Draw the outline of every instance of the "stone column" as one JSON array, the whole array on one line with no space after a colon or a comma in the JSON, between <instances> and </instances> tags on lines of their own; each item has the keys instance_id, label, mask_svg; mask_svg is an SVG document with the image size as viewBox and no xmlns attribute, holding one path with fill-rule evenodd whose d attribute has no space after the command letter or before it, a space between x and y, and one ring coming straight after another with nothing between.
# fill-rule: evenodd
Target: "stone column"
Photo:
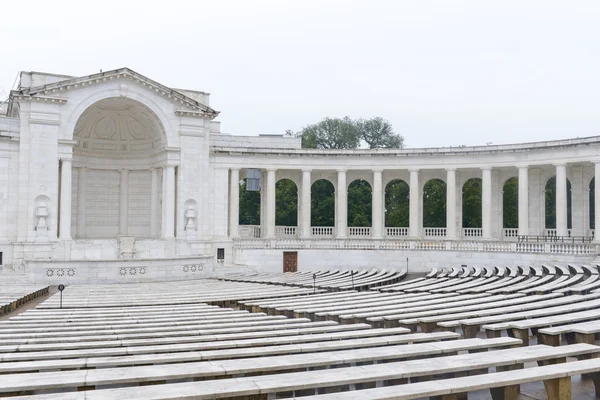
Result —
<instances>
[{"instance_id":1,"label":"stone column","mask_svg":"<svg viewBox=\"0 0 600 400\"><path fill-rule=\"evenodd\" d=\"M420 204L421 200L419 184L419 169L410 169L409 190L409 237L414 238L419 238L421 235L421 223L422 219L420 217Z\"/></svg>"},{"instance_id":2,"label":"stone column","mask_svg":"<svg viewBox=\"0 0 600 400\"><path fill-rule=\"evenodd\" d=\"M555 164L556 170L556 231L558 236L568 236L567 217L567 187L566 164Z\"/></svg>"},{"instance_id":3,"label":"stone column","mask_svg":"<svg viewBox=\"0 0 600 400\"><path fill-rule=\"evenodd\" d=\"M457 239L456 207L457 209L456 198L456 168L450 168L446 169L447 175L447 181L446 179L447 187L447 199L446 210L447 214L446 231L446 235L448 239Z\"/></svg>"},{"instance_id":4,"label":"stone column","mask_svg":"<svg viewBox=\"0 0 600 400\"><path fill-rule=\"evenodd\" d=\"M276 169L267 169L267 181L266 214L266 233L265 238L272 239L276 237L275 224L276 226L276 192L275 188L276 182Z\"/></svg>"},{"instance_id":5,"label":"stone column","mask_svg":"<svg viewBox=\"0 0 600 400\"><path fill-rule=\"evenodd\" d=\"M229 199L230 203L229 212L229 238L235 238L239 237L239 184L240 180L239 175L239 169L233 167L230 171L230 194Z\"/></svg>"},{"instance_id":6,"label":"stone column","mask_svg":"<svg viewBox=\"0 0 600 400\"><path fill-rule=\"evenodd\" d=\"M78 178L77 199L77 219L76 236L82 238L86 237L86 213L85 215L86 207L86 182L87 168L81 167L79 170Z\"/></svg>"},{"instance_id":7,"label":"stone column","mask_svg":"<svg viewBox=\"0 0 600 400\"><path fill-rule=\"evenodd\" d=\"M72 159L61 159L61 173L60 180L61 178L60 193L60 223L59 227L60 231L59 239L66 240L71 240L71 226L72 182Z\"/></svg>"},{"instance_id":8,"label":"stone column","mask_svg":"<svg viewBox=\"0 0 600 400\"><path fill-rule=\"evenodd\" d=\"M312 181L311 180L311 169L302 169L301 206L301 227L300 238L309 238L312 236L311 233L311 188Z\"/></svg>"},{"instance_id":9,"label":"stone column","mask_svg":"<svg viewBox=\"0 0 600 400\"><path fill-rule=\"evenodd\" d=\"M159 237L160 233L158 230L158 222L157 218L158 214L158 204L159 194L158 190L159 168L151 168L151 179L150 208L151 220L150 222L151 226L150 228L152 237Z\"/></svg>"},{"instance_id":10,"label":"stone column","mask_svg":"<svg viewBox=\"0 0 600 400\"><path fill-rule=\"evenodd\" d=\"M384 223L383 210L383 200L382 177L382 170L378 169L373 169L373 177L372 200L372 239L383 239L383 227Z\"/></svg>"},{"instance_id":11,"label":"stone column","mask_svg":"<svg viewBox=\"0 0 600 400\"><path fill-rule=\"evenodd\" d=\"M524 236L529 234L529 172L528 166L522 166L518 168L518 235Z\"/></svg>"},{"instance_id":12,"label":"stone column","mask_svg":"<svg viewBox=\"0 0 600 400\"><path fill-rule=\"evenodd\" d=\"M335 215L336 223L336 238L347 238L347 190L346 169L338 169L337 179L336 202L336 211Z\"/></svg>"},{"instance_id":13,"label":"stone column","mask_svg":"<svg viewBox=\"0 0 600 400\"><path fill-rule=\"evenodd\" d=\"M120 171L120 191L119 214L119 235L128 235L128 201L129 171L124 169Z\"/></svg>"},{"instance_id":14,"label":"stone column","mask_svg":"<svg viewBox=\"0 0 600 400\"><path fill-rule=\"evenodd\" d=\"M487 166L482 168L482 239L492 239L492 171L491 167Z\"/></svg>"},{"instance_id":15,"label":"stone column","mask_svg":"<svg viewBox=\"0 0 600 400\"><path fill-rule=\"evenodd\" d=\"M175 166L168 165L163 168L163 186L162 221L162 237L166 239L174 239L174 225L175 203Z\"/></svg>"},{"instance_id":16,"label":"stone column","mask_svg":"<svg viewBox=\"0 0 600 400\"><path fill-rule=\"evenodd\" d=\"M600 243L600 183L598 179L595 179L594 184L595 182L594 189L594 208L595 212L594 219L595 227L594 225L595 231L594 242ZM595 162L595 178L600 178L600 162Z\"/></svg>"}]
</instances>

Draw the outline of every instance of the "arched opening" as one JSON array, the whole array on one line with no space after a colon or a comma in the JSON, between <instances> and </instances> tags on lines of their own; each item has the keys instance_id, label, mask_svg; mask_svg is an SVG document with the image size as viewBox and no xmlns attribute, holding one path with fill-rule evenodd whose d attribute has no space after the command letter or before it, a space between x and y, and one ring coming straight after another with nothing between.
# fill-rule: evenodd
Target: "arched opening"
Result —
<instances>
[{"instance_id":1,"label":"arched opening","mask_svg":"<svg viewBox=\"0 0 600 400\"><path fill-rule=\"evenodd\" d=\"M325 179L319 179L314 182L311 187L311 227L327 227L330 229L323 230L323 235L332 235L335 224L335 189L333 184L329 181Z\"/></svg>"},{"instance_id":2,"label":"arched opening","mask_svg":"<svg viewBox=\"0 0 600 400\"><path fill-rule=\"evenodd\" d=\"M464 183L462 190L462 227L465 228L482 229L482 179L478 178L471 178ZM471 236L481 236L479 235L468 235Z\"/></svg>"},{"instance_id":3,"label":"arched opening","mask_svg":"<svg viewBox=\"0 0 600 400\"><path fill-rule=\"evenodd\" d=\"M503 229L518 229L518 177L512 177L505 182L503 186Z\"/></svg>"},{"instance_id":4,"label":"arched opening","mask_svg":"<svg viewBox=\"0 0 600 400\"><path fill-rule=\"evenodd\" d=\"M260 226L260 221L261 215L260 211L261 195L260 191L251 191L247 190L247 179L245 178L240 181L239 197L239 224L241 225Z\"/></svg>"},{"instance_id":5,"label":"arched opening","mask_svg":"<svg viewBox=\"0 0 600 400\"><path fill-rule=\"evenodd\" d=\"M350 183L348 187L348 227L370 227L372 218L372 189L370 185L366 180L358 179Z\"/></svg>"},{"instance_id":6,"label":"arched opening","mask_svg":"<svg viewBox=\"0 0 600 400\"><path fill-rule=\"evenodd\" d=\"M385 188L385 228L409 228L410 199L410 190L409 186L405 181L397 179L388 183ZM397 232L392 236L405 236L408 234L408 230L406 229L401 232Z\"/></svg>"},{"instance_id":7,"label":"arched opening","mask_svg":"<svg viewBox=\"0 0 600 400\"><path fill-rule=\"evenodd\" d=\"M447 185L442 179L432 179L425 183L423 190L423 228L446 228L446 195Z\"/></svg>"},{"instance_id":8,"label":"arched opening","mask_svg":"<svg viewBox=\"0 0 600 400\"><path fill-rule=\"evenodd\" d=\"M589 223L590 229L595 229L595 177L590 181L589 188Z\"/></svg>"},{"instance_id":9,"label":"arched opening","mask_svg":"<svg viewBox=\"0 0 600 400\"><path fill-rule=\"evenodd\" d=\"M545 188L545 228L551 230L556 229L556 177L554 176L547 180ZM567 228L572 229L571 194L571 183L567 178Z\"/></svg>"},{"instance_id":10,"label":"arched opening","mask_svg":"<svg viewBox=\"0 0 600 400\"><path fill-rule=\"evenodd\" d=\"M168 215L173 218L166 229L174 229L164 233L172 236L177 226L175 218L176 168L167 168L168 176L162 168L160 153L166 149L166 137L164 128L159 119L148 107L137 101L125 98L109 98L98 101L86 109L76 122L73 134L76 144L73 148L72 200L72 230L76 238L115 238L119 235L131 235L141 238L160 236L162 222L163 180L168 177L167 183L171 189L166 195L173 208ZM185 221L180 221L182 227Z\"/></svg>"},{"instance_id":11,"label":"arched opening","mask_svg":"<svg viewBox=\"0 0 600 400\"><path fill-rule=\"evenodd\" d=\"M276 184L276 225L289 227L293 226L297 226L298 218L297 210L298 200L298 189L295 183L289 179L281 179Z\"/></svg>"}]
</instances>

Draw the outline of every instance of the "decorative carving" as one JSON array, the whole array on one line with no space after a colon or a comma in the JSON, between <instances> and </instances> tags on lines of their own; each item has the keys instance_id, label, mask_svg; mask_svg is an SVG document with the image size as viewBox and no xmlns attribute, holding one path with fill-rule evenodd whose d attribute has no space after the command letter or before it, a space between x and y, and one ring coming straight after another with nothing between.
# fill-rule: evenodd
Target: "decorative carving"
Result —
<instances>
[{"instance_id":1,"label":"decorative carving","mask_svg":"<svg viewBox=\"0 0 600 400\"><path fill-rule=\"evenodd\" d=\"M63 278L66 276L65 275L69 277L74 277L76 274L76 270L72 268L65 269L63 268L47 268L46 267L45 272L46 277L51 278L55 277L58 278Z\"/></svg>"},{"instance_id":2,"label":"decorative carving","mask_svg":"<svg viewBox=\"0 0 600 400\"><path fill-rule=\"evenodd\" d=\"M204 271L204 264L189 264L181 266L184 273L196 273Z\"/></svg>"},{"instance_id":3,"label":"decorative carving","mask_svg":"<svg viewBox=\"0 0 600 400\"><path fill-rule=\"evenodd\" d=\"M147 273L147 267L120 267L119 270L119 275L122 276L127 276L146 275Z\"/></svg>"}]
</instances>

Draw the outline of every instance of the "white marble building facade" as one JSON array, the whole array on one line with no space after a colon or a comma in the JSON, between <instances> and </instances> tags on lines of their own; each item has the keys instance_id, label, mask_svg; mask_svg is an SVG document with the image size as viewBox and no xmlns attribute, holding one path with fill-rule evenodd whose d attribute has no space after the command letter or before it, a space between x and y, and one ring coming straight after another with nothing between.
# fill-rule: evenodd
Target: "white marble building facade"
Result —
<instances>
[{"instance_id":1,"label":"white marble building facade","mask_svg":"<svg viewBox=\"0 0 600 400\"><path fill-rule=\"evenodd\" d=\"M301 149L299 139L276 136L243 137L222 134L206 92L169 88L128 68L79 77L30 72L21 73L19 85L0 109L0 248L4 273L24 273L31 282L114 282L204 277L226 268L248 266L258 270L280 271L284 251L297 253L299 268L363 266L402 266L404 258L412 258L416 269L449 263L467 263L572 262L594 260L598 250L590 217L591 208L599 209L600 192L596 185L594 205L590 204L591 181L600 171L600 137L512 145L421 149L337 150ZM238 216L240 182L248 168L262 170L260 226L240 226ZM384 192L388 183L399 178L410 186L410 223L405 227L385 227ZM347 186L356 179L366 180L372 188L372 227L347 227ZM335 227L311 227L311 185L318 179L328 179L335 187ZM422 227L422 187L432 178L446 182L446 227ZM275 183L281 179L291 179L298 188L298 226L279 227L275 223ZM462 187L469 178L482 179L482 227L462 229ZM518 228L504 229L502 218L502 192L505 181L518 177ZM546 230L544 208L546 181L556 176L556 229ZM518 241L518 237L537 235L579 239L554 241ZM567 225L567 179L571 186L571 229ZM600 213L596 213L594 223L600 223Z\"/></svg>"}]
</instances>

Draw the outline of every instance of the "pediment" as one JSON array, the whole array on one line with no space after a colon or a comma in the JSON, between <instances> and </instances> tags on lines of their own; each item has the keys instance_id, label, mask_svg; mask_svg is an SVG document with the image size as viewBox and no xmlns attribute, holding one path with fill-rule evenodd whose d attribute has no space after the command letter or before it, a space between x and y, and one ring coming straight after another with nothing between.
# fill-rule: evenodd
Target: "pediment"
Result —
<instances>
[{"instance_id":1,"label":"pediment","mask_svg":"<svg viewBox=\"0 0 600 400\"><path fill-rule=\"evenodd\" d=\"M131 79L173 102L181 109L176 111L180 115L186 115L212 119L218 116L219 112L204 104L181 92L163 85L144 76L128 68L122 68L114 70L103 72L86 76L67 79L52 83L40 86L24 88L20 90L11 91L11 98L60 103L65 102L66 98L60 94L67 91L102 83L110 80L119 79Z\"/></svg>"}]
</instances>

